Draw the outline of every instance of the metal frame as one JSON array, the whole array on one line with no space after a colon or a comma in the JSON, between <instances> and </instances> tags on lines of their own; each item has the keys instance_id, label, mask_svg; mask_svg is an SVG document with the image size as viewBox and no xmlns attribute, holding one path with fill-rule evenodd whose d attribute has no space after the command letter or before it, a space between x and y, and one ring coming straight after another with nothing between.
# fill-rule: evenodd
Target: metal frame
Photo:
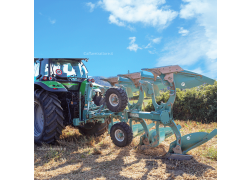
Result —
<instances>
[{"instance_id":1,"label":"metal frame","mask_svg":"<svg viewBox=\"0 0 250 180\"><path fill-rule=\"evenodd\" d=\"M188 134L182 137L180 131L181 126L175 124L173 117L173 107L176 96L176 87L182 87L183 89L197 86L206 83L213 84L214 80L198 74L184 70L177 65L171 66L147 69L143 69L141 70L151 72L154 76L146 75L142 72L127 74L123 74L116 77L107 78L102 80L109 82L112 86L116 86L124 89L128 93L132 88L132 92L139 89L139 98L137 102L132 104L128 103L128 110L126 109L122 112L116 113L109 111L104 104L100 107L98 107L91 102L93 89L90 82L87 84L85 92L85 102L82 119L75 118L73 121L75 126L77 126L83 123L95 121L101 121L107 118L111 119L109 126L109 133L111 127L118 122L113 122L113 118L116 118L123 122L129 123L134 135L134 137L144 133L140 138L140 149L144 150L149 148L158 146L164 140L174 134L175 134L176 140L170 144L169 153L180 154L185 154L192 149L206 142L212 138L217 134L217 129L213 130L210 134L202 132ZM155 87L168 87L170 90L170 97L166 103L157 104L155 96L158 92L154 91L160 89ZM144 92L146 96L152 98L152 103L156 111L146 112L141 111L144 98ZM147 125L144 119L151 119L154 123ZM108 87L102 87L101 90L104 95L108 88ZM132 125L133 121L141 124ZM153 130L149 131L153 126L157 127ZM160 127L161 123L165 127ZM81 112L79 116L81 118Z\"/></svg>"}]
</instances>

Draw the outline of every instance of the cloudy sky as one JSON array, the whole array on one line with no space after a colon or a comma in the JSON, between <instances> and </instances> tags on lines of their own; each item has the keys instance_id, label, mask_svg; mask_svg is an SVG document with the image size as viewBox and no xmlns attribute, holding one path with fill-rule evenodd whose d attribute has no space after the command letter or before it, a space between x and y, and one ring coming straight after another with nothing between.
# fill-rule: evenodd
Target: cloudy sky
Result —
<instances>
[{"instance_id":1,"label":"cloudy sky","mask_svg":"<svg viewBox=\"0 0 250 180\"><path fill-rule=\"evenodd\" d=\"M217 0L177 0L173 1L167 0L119 0L81 1L55 0L51 1L47 0L34 0L34 57L80 57L89 58L89 62L86 65L89 71L89 76L115 76L118 74L124 74L128 72L137 72L144 68L148 68L172 65L179 65L184 69L199 73L217 80Z\"/></svg>"}]
</instances>

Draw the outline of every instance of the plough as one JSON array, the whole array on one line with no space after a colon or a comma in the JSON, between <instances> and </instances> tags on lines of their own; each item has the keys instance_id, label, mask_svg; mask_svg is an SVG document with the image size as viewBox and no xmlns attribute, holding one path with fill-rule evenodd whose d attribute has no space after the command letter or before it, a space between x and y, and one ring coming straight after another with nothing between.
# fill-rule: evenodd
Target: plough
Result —
<instances>
[{"instance_id":1,"label":"plough","mask_svg":"<svg viewBox=\"0 0 250 180\"><path fill-rule=\"evenodd\" d=\"M167 138L174 134L175 134L176 140L170 144L169 151L167 152L174 154L185 154L194 148L203 144L212 138L217 134L217 129L214 129L211 133L199 132L188 134L182 137L180 131L181 126L175 124L173 116L173 107L176 96L176 88L180 88L183 89L195 87L205 83L214 84L214 80L190 71L184 70L176 64L175 66L168 66L148 69L147 67L141 72L126 74L122 74L115 77L107 78L102 80L109 82L113 87L116 86L121 88L127 92L128 98L133 96L132 92L139 91L139 98L137 103L130 104L128 101L128 109L124 109L122 113L116 113L116 115L120 114L119 120L126 123L128 122L134 137L144 133L140 138L139 146L142 151L149 148L156 147ZM125 128L119 127L118 122L114 123L112 119L109 128L109 132L114 143L118 146L123 146L128 145L132 140L125 137L129 136L129 134L126 130L120 130ZM166 103L157 104L155 96L159 94L159 90L167 87L170 91L170 97ZM142 111L142 105L144 98L144 92L147 97L151 97L155 111L147 112ZM148 125L146 124L145 119L149 119L155 122ZM154 76L145 74L144 75L143 71L151 72ZM139 122L140 124L131 125L133 121L135 122ZM127 140L127 142L121 145L122 144L119 142ZM103 93L108 89L102 88ZM162 123L165 127L159 127ZM154 130L149 130L155 126ZM113 99L114 103L117 100Z\"/></svg>"}]
</instances>

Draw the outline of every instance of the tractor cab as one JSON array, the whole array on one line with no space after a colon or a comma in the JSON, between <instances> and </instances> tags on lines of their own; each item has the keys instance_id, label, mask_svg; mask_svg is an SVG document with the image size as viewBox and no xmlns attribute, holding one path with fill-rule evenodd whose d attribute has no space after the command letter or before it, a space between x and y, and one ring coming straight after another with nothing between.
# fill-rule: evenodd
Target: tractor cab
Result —
<instances>
[{"instance_id":1,"label":"tractor cab","mask_svg":"<svg viewBox=\"0 0 250 180\"><path fill-rule=\"evenodd\" d=\"M42 58L40 59L35 59L35 77L39 76L43 78L44 76L48 78L65 79L72 81L82 79L87 79L88 77L88 71L86 67L82 61L83 60L87 62L88 60L89 59L77 58L51 58L45 59L47 58Z\"/></svg>"},{"instance_id":2,"label":"tractor cab","mask_svg":"<svg viewBox=\"0 0 250 180\"><path fill-rule=\"evenodd\" d=\"M59 79L68 79L73 80L81 78L85 79L88 78L88 72L85 66L81 61L82 60L74 59L75 60L69 59L50 59L50 70L52 77L55 77Z\"/></svg>"},{"instance_id":3,"label":"tractor cab","mask_svg":"<svg viewBox=\"0 0 250 180\"><path fill-rule=\"evenodd\" d=\"M47 81L56 81L61 83L65 87L69 90L78 91L82 82L88 78L88 71L86 67L82 61L86 61L87 63L88 59L86 58L42 58L38 59L39 58L35 59L34 70L35 70L34 75L34 81L38 81L42 82Z\"/></svg>"}]
</instances>

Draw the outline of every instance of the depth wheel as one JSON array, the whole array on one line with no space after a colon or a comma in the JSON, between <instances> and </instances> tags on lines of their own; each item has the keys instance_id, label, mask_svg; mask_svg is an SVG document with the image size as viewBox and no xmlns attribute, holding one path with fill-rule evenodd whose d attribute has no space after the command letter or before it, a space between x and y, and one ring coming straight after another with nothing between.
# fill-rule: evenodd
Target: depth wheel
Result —
<instances>
[{"instance_id":1,"label":"depth wheel","mask_svg":"<svg viewBox=\"0 0 250 180\"><path fill-rule=\"evenodd\" d=\"M125 91L121 88L110 88L106 91L105 95L105 99L107 108L111 111L114 112L119 112L123 111L126 107L128 103L128 99L126 91Z\"/></svg>"},{"instance_id":2,"label":"depth wheel","mask_svg":"<svg viewBox=\"0 0 250 180\"><path fill-rule=\"evenodd\" d=\"M114 124L111 128L110 133L111 139L114 144L119 147L124 147L130 145L132 141L133 137L133 133L131 128L127 123L123 122L121 122Z\"/></svg>"}]
</instances>

